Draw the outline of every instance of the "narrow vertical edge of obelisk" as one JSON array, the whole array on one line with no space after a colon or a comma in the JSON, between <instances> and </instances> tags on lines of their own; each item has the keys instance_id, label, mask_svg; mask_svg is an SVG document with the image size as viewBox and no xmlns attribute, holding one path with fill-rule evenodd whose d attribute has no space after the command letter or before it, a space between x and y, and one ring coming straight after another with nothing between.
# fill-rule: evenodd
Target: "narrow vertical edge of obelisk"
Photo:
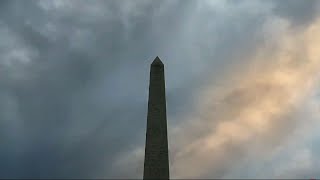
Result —
<instances>
[{"instance_id":1,"label":"narrow vertical edge of obelisk","mask_svg":"<svg viewBox=\"0 0 320 180\"><path fill-rule=\"evenodd\" d=\"M145 153L144 166L143 179L169 179L169 162L168 147L167 126L166 105L165 84L164 69L164 65L158 56L157 56L151 64L150 69L149 94L148 104L147 125L146 136Z\"/></svg>"}]
</instances>

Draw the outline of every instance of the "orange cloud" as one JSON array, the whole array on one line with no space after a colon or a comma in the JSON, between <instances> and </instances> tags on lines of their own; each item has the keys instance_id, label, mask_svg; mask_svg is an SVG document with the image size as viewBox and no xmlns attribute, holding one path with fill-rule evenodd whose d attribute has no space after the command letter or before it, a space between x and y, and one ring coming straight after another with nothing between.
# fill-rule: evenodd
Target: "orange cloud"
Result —
<instances>
[{"instance_id":1,"label":"orange cloud","mask_svg":"<svg viewBox=\"0 0 320 180\"><path fill-rule=\"evenodd\" d=\"M295 119L288 115L298 107L314 86L319 76L320 62L320 19L302 32L298 31L290 31L284 21L283 26L283 30L276 40L271 43L262 45L253 56L247 68L247 72L236 72L232 75L236 77L232 82L237 81L224 88L209 87L205 92L200 95L198 109L189 121L173 130L170 141L173 142L171 146L173 150L172 163L172 172L173 178L186 178L209 177L221 178L235 163L245 156L248 148L258 144L261 149L266 148L265 152L273 146L273 142L277 141L278 143L290 133L294 127Z\"/></svg>"}]
</instances>

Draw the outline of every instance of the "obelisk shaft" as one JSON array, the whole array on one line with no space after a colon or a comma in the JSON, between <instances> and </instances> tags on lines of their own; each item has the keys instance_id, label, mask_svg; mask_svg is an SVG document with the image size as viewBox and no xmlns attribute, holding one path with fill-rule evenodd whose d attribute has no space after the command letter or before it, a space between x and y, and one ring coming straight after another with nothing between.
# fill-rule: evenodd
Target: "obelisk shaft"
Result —
<instances>
[{"instance_id":1,"label":"obelisk shaft","mask_svg":"<svg viewBox=\"0 0 320 180\"><path fill-rule=\"evenodd\" d=\"M164 68L163 64L157 56L151 65L150 75L149 94L148 107L147 124L146 141L145 150L144 173L143 179L169 179L169 165L168 146L167 129L166 106L165 87Z\"/></svg>"}]
</instances>

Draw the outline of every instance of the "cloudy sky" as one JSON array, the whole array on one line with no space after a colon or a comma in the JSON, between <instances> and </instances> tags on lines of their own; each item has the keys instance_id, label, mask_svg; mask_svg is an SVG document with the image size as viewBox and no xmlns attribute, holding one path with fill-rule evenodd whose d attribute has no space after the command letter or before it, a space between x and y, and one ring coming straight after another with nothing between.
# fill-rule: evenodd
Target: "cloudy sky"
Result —
<instances>
[{"instance_id":1,"label":"cloudy sky","mask_svg":"<svg viewBox=\"0 0 320 180\"><path fill-rule=\"evenodd\" d=\"M142 178L143 168L149 73L150 63L158 55L165 64L170 162L170 177L178 178L320 178L320 132L320 16L320 1L306 0L253 1L219 0L91 0L56 0L26 1L2 0L0 7L0 178Z\"/></svg>"}]
</instances>

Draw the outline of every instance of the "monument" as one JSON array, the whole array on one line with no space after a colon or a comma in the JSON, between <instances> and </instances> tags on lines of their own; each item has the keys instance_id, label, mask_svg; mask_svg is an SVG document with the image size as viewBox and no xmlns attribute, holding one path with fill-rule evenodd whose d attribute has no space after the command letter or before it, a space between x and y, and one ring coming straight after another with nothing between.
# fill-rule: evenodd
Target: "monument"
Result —
<instances>
[{"instance_id":1,"label":"monument","mask_svg":"<svg viewBox=\"0 0 320 180\"><path fill-rule=\"evenodd\" d=\"M164 65L157 56L153 62L152 62L150 71L149 94L148 104L147 125L146 138L145 151L144 170L143 179L169 179L169 164L168 147L167 128L166 107L165 86L164 69Z\"/></svg>"}]
</instances>

